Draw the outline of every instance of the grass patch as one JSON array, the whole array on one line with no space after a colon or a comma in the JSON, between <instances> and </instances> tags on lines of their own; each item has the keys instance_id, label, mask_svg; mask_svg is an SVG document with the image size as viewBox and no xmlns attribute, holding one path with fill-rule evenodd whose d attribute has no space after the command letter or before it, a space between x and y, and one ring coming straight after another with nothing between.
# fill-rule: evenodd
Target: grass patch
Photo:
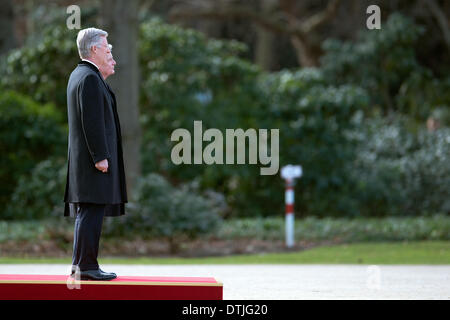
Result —
<instances>
[{"instance_id":1,"label":"grass patch","mask_svg":"<svg viewBox=\"0 0 450 320\"><path fill-rule=\"evenodd\" d=\"M223 257L189 258L105 258L98 259L101 264L213 264L450 264L450 242L446 241L421 241L415 242L373 243L358 243L321 247L311 249L298 252L268 254L246 255L239 255ZM0 259L0 263L5 264L38 263L55 263L70 264L72 260L56 258L43 259L12 258L6 257Z\"/></svg>"}]
</instances>

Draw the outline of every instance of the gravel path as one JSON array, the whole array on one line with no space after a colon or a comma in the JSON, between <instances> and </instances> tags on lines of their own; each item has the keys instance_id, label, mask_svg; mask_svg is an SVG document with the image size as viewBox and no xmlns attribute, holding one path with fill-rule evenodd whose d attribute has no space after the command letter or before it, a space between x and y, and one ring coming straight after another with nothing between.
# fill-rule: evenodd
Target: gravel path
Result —
<instances>
[{"instance_id":1,"label":"gravel path","mask_svg":"<svg viewBox=\"0 0 450 320\"><path fill-rule=\"evenodd\" d=\"M450 265L433 266L423 265L380 265L376 266L360 265L102 265L102 270L115 272L119 275L162 276L211 276L224 283L224 300L244 300L249 299L262 300L293 299L297 300L308 299L437 299L450 300ZM66 265L47 264L34 264L8 265L0 265L0 274L67 274L70 267Z\"/></svg>"}]
</instances>

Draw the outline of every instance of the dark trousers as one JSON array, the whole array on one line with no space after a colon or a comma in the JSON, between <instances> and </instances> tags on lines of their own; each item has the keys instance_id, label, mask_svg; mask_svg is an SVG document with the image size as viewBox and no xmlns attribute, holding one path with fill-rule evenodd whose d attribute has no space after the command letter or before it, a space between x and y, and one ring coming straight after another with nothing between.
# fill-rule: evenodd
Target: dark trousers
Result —
<instances>
[{"instance_id":1,"label":"dark trousers","mask_svg":"<svg viewBox=\"0 0 450 320\"><path fill-rule=\"evenodd\" d=\"M78 266L80 271L95 270L99 268L97 259L99 246L99 242L101 234L103 219L105 212L105 205L82 203L78 205L74 231L74 239L72 263L73 266Z\"/></svg>"}]
</instances>

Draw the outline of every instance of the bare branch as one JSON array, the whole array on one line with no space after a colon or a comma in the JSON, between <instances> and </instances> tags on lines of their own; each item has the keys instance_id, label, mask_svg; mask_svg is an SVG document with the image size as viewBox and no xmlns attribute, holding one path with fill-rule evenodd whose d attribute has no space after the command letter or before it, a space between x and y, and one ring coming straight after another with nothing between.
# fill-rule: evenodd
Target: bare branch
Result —
<instances>
[{"instance_id":1,"label":"bare branch","mask_svg":"<svg viewBox=\"0 0 450 320\"><path fill-rule=\"evenodd\" d=\"M435 1L436 0L430 0L425 2L428 6L432 14L433 14L439 25L442 30L443 36L448 49L450 50L450 33L449 26L447 18L444 14L443 11Z\"/></svg>"},{"instance_id":2,"label":"bare branch","mask_svg":"<svg viewBox=\"0 0 450 320\"><path fill-rule=\"evenodd\" d=\"M233 7L223 8L220 10L214 10L194 9L186 7L176 7L169 12L169 17L171 21L182 20L197 18L225 20L232 18L249 19L263 27L264 27L273 32L278 33L283 33L293 35L297 35L303 31L298 28L293 28L267 14L256 12L248 7L240 6L231 6Z\"/></svg>"},{"instance_id":3,"label":"bare branch","mask_svg":"<svg viewBox=\"0 0 450 320\"><path fill-rule=\"evenodd\" d=\"M317 62L313 53L308 34L327 22L335 16L341 0L330 0L326 8L322 11L308 18L303 22L297 17L291 13L294 1L283 1L279 0L278 5L282 8L277 13L260 11L255 11L254 9L244 5L239 5L230 0L228 1L218 1L214 7L209 7L194 5L177 5L169 12L169 19L172 21L198 18L222 20L234 19L246 19L272 32L276 33L287 34L290 38L297 52L300 64L306 66L314 66ZM203 4L212 2L202 0L198 0Z\"/></svg>"},{"instance_id":4,"label":"bare branch","mask_svg":"<svg viewBox=\"0 0 450 320\"><path fill-rule=\"evenodd\" d=\"M341 2L341 0L331 0L328 4L326 8L322 11L314 15L309 18L304 22L300 25L304 33L308 33L317 28L323 25L334 17Z\"/></svg>"}]
</instances>

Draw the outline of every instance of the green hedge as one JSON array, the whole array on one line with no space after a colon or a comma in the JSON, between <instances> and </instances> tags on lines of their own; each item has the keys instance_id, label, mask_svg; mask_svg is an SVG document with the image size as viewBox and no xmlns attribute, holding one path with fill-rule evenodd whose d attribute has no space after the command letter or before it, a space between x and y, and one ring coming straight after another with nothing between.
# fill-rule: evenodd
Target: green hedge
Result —
<instances>
[{"instance_id":1,"label":"green hedge","mask_svg":"<svg viewBox=\"0 0 450 320\"><path fill-rule=\"evenodd\" d=\"M344 218L324 218L320 219L312 217L302 219L298 218L295 221L295 240L310 241L338 241L342 242L377 241L403 241L426 240L450 240L450 217L442 215L437 215L428 217L421 217L397 218L393 217L385 218L356 218L352 219ZM246 238L268 240L284 240L285 221L281 218L259 218L257 219L235 219L226 222L214 237L220 239L229 239Z\"/></svg>"},{"instance_id":2,"label":"green hedge","mask_svg":"<svg viewBox=\"0 0 450 320\"><path fill-rule=\"evenodd\" d=\"M450 241L450 217L443 215L435 215L427 217L400 217L378 218L325 218L321 219L313 217L301 219L297 217L295 221L295 241L309 241L370 242L431 240ZM245 238L249 239L275 241L284 241L284 233L285 223L284 218L251 218L224 220L217 229L201 235L203 240L214 239L230 240ZM71 239L73 232L73 219L59 218L60 219L29 221L0 221L0 242L43 239L50 239L66 241ZM130 229L120 235L114 234L111 224L120 224L125 223L119 219L106 219L102 236L105 242L109 239L152 239L160 238L150 231L150 227L138 228L134 231Z\"/></svg>"}]
</instances>

